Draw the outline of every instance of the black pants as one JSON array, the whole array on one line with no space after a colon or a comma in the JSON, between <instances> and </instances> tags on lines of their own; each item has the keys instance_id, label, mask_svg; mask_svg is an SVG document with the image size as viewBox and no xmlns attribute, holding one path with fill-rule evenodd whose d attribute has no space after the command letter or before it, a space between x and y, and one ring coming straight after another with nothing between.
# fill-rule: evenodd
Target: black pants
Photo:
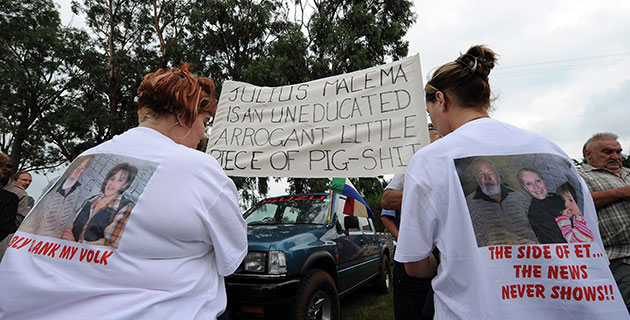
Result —
<instances>
[{"instance_id":1,"label":"black pants","mask_svg":"<svg viewBox=\"0 0 630 320\"><path fill-rule=\"evenodd\" d=\"M431 288L431 278L423 279L411 277L405 272L404 264L394 261L393 280L394 310L396 320L408 320L419 319L424 320L433 319L434 308L433 307L433 292Z\"/></svg>"},{"instance_id":2,"label":"black pants","mask_svg":"<svg viewBox=\"0 0 630 320\"><path fill-rule=\"evenodd\" d=\"M630 312L630 266L622 261L622 259L616 259L611 261L610 262L610 268L624 301L629 312Z\"/></svg>"}]
</instances>

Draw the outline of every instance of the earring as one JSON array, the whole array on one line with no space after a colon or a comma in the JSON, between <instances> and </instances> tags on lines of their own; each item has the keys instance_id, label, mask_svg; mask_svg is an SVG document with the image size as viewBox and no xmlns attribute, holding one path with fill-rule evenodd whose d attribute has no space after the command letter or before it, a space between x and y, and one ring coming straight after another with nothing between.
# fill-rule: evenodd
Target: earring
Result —
<instances>
[{"instance_id":1,"label":"earring","mask_svg":"<svg viewBox=\"0 0 630 320\"><path fill-rule=\"evenodd\" d=\"M175 139L176 140L180 140L185 138L190 135L191 130L189 127L188 130L187 134L181 137L177 137L173 135ZM169 131L172 131L175 126L180 125L178 121L175 121L171 126Z\"/></svg>"}]
</instances>

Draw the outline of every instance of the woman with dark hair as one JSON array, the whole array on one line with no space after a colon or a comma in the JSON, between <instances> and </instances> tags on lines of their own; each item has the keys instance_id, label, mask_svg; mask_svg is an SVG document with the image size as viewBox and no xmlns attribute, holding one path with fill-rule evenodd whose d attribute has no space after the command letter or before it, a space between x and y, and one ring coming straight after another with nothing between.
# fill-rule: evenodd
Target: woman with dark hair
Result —
<instances>
[{"instance_id":1,"label":"woman with dark hair","mask_svg":"<svg viewBox=\"0 0 630 320\"><path fill-rule=\"evenodd\" d=\"M528 211L528 219L537 238L540 243L565 243L567 242L556 222L556 218L562 215L565 205L563 198L554 193L550 193L541 174L536 169L530 168L521 168L517 174L518 181L521 185L532 197Z\"/></svg>"},{"instance_id":2,"label":"woman with dark hair","mask_svg":"<svg viewBox=\"0 0 630 320\"><path fill-rule=\"evenodd\" d=\"M554 159L579 181L578 173L571 161L559 147L540 136L490 118L488 111L491 107L491 91L488 77L496 62L496 54L487 47L478 45L470 48L456 59L441 66L432 73L425 87L426 106L433 124L444 137L416 152L407 166L402 202L402 213L395 260L404 263L408 275L422 278L433 278L435 319L513 319L536 318L627 319L628 313L617 290L605 305L564 300L540 300L554 295L543 290L562 283L543 275L534 281L541 284L523 284L521 277L532 277L532 268L527 272L517 268L525 264L563 265L584 263L574 257L559 257L554 254L546 255L544 261L525 259L526 250L544 252L543 244L478 246L475 236L475 228L487 228L483 225L473 225L462 182L470 177L459 176L458 166L468 166L472 159L491 156L497 162L502 162L502 171L517 170L509 167L514 159L522 155L528 159L535 153ZM596 283L614 284L614 280L607 267L608 261L604 255L589 259L588 280L577 276L571 279L571 287L587 286ZM511 192L501 187L500 198L483 200L488 202L482 209L502 220L505 216L501 213L527 213L504 199ZM516 287L527 286L528 295L518 295ZM440 265L432 253L435 247L440 251ZM604 248L598 237L596 248ZM589 220L589 225L596 225L596 220Z\"/></svg>"},{"instance_id":3,"label":"woman with dark hair","mask_svg":"<svg viewBox=\"0 0 630 320\"><path fill-rule=\"evenodd\" d=\"M239 207L236 187L213 157L195 149L203 138L216 110L215 85L209 78L196 76L190 72L190 65L185 64L180 67L158 70L145 76L138 89L138 126L84 152L82 156L94 156L90 163L90 178L83 178L81 186L76 191L82 195L93 194L93 189L100 187L100 194L85 201L78 211L72 225L64 234L64 238L81 242L71 242L38 235L32 250L11 250L0 266L0 281L6 294L0 293L0 309L3 317L9 319L60 319L77 317L119 319L215 319L223 313L227 305L224 278L236 270L247 253L246 225ZM111 159L120 159L134 166L121 164L110 170L103 182L93 183L94 177L107 168ZM136 199L134 204L126 198Z\"/></svg>"},{"instance_id":4,"label":"woman with dark hair","mask_svg":"<svg viewBox=\"0 0 630 320\"><path fill-rule=\"evenodd\" d=\"M70 241L74 241L98 245L105 245L117 248L120 237L130 213L134 207L134 203L123 196L123 194L129 187L133 181L137 173L137 168L126 163L120 163L111 169L106 175L101 187L101 194L93 196L84 202L76 213L71 230L67 229L62 235L62 239Z\"/></svg>"}]
</instances>

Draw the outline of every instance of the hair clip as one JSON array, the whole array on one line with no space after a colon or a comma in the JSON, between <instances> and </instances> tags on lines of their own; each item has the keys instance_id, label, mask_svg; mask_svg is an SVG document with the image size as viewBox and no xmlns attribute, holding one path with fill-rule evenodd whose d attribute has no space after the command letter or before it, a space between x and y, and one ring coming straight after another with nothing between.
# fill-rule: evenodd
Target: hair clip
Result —
<instances>
[{"instance_id":1,"label":"hair clip","mask_svg":"<svg viewBox=\"0 0 630 320\"><path fill-rule=\"evenodd\" d=\"M477 59L476 57L469 54L461 54L455 61L467 69L469 72L474 74L477 69L478 63ZM470 63L475 63L471 66L470 67Z\"/></svg>"},{"instance_id":2,"label":"hair clip","mask_svg":"<svg viewBox=\"0 0 630 320\"><path fill-rule=\"evenodd\" d=\"M469 72L472 74L476 74L478 70L478 67L480 63L482 64L487 62L487 60L483 58L474 56L470 54L461 54L455 61L461 65ZM488 72L484 72L481 70L479 70L480 75L487 76Z\"/></svg>"}]
</instances>

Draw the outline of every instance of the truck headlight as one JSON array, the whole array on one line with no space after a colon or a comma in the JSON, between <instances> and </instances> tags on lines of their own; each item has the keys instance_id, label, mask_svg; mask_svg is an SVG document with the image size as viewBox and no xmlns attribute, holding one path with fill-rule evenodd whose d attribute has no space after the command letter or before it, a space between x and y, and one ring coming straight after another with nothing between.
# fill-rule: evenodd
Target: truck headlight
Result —
<instances>
[{"instance_id":1,"label":"truck headlight","mask_svg":"<svg viewBox=\"0 0 630 320\"><path fill-rule=\"evenodd\" d=\"M269 263L268 261L269 266L268 271L269 269L269 274L283 274L287 272L287 268L285 252L281 251L270 251L269 254Z\"/></svg>"},{"instance_id":2,"label":"truck headlight","mask_svg":"<svg viewBox=\"0 0 630 320\"><path fill-rule=\"evenodd\" d=\"M266 252L248 252L245 258L243 263L244 271L261 273L265 272L266 258Z\"/></svg>"}]
</instances>

